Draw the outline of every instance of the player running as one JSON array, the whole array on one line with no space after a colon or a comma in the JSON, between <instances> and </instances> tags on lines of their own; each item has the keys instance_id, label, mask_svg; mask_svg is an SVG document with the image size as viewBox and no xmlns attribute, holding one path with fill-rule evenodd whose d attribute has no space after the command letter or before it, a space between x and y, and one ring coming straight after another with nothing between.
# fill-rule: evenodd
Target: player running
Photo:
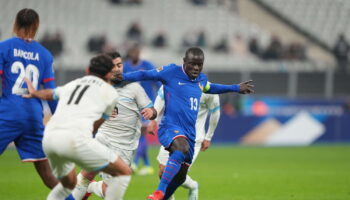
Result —
<instances>
[{"instance_id":1,"label":"player running","mask_svg":"<svg viewBox=\"0 0 350 200\"><path fill-rule=\"evenodd\" d=\"M133 82L119 81L123 71L123 65L121 57L119 53L115 52L107 54L112 57L114 65L116 66L115 75L111 80L111 83L118 92L119 96L117 107L118 107L118 116L114 118L113 117L108 120L100 127L96 136L96 140L121 157L128 166L130 166L132 162L133 156L139 144L139 140L141 133L141 115L147 120L156 118L157 114L156 110L153 107L153 103L148 97L144 89L140 85L139 83ZM91 182L97 173L93 172L89 172L82 170L78 177L78 183L76 188L74 189L73 194L75 200L79 200L83 199L86 192L90 193L94 193L100 197L104 198L109 177L111 176L105 173L101 173L103 181L95 182ZM130 181L131 177L125 177L124 181L119 186L120 190L123 190L124 195Z\"/></svg>"},{"instance_id":2,"label":"player running","mask_svg":"<svg viewBox=\"0 0 350 200\"><path fill-rule=\"evenodd\" d=\"M115 108L118 97L118 93L107 81L111 78L114 65L111 58L105 55L100 55L91 59L88 71L88 75L70 82L65 85L54 90L40 90L36 91L32 86L30 82L26 80L28 85L29 95L23 95L26 97L33 97L48 100L59 99L57 110L48 123L46 127L43 142L43 147L54 173L60 182L49 194L47 200L58 200L63 199L69 195L75 187L77 180L75 169L75 163L87 171L102 171L111 175L108 181L108 186L105 199L110 200L117 200L122 199L122 194L120 188L125 179L129 179L131 174L131 170L120 157L103 145L92 138L92 133L95 133L100 125L110 116Z\"/></svg>"},{"instance_id":3,"label":"player running","mask_svg":"<svg viewBox=\"0 0 350 200\"><path fill-rule=\"evenodd\" d=\"M154 173L154 170L151 165L148 154L148 144L146 138L146 129L148 125L149 121L147 120L142 120L141 134L138 147L136 153L134 160L131 166L134 172L140 175L149 175ZM135 71L146 70L152 70L156 67L150 62L146 60L140 58L141 49L140 45L135 45L128 50L127 60L124 63L124 72L126 73ZM157 94L157 91L160 86L160 82L148 81L141 81L140 83L141 85L153 103ZM144 166L138 169L140 159L142 159Z\"/></svg>"},{"instance_id":4,"label":"player running","mask_svg":"<svg viewBox=\"0 0 350 200\"><path fill-rule=\"evenodd\" d=\"M220 116L220 104L219 95L205 94L205 93L201 96L199 109L196 124L196 137L194 149L194 154L192 162L192 166L195 161L200 151L205 151L210 147L211 143L211 139L217 126ZM189 189L189 200L198 200L198 191L199 187L198 182L194 180L187 174L185 182L182 185L184 188ZM159 163L159 176L161 177L169 157L169 152L161 145L157 159ZM155 108L159 114L163 111L164 107L164 96L163 87L161 87L158 92L158 95L155 101ZM152 131L156 128L157 124L156 120L152 120L149 127ZM205 125L208 114L210 114L208 132L205 131Z\"/></svg>"},{"instance_id":5,"label":"player running","mask_svg":"<svg viewBox=\"0 0 350 200\"><path fill-rule=\"evenodd\" d=\"M187 50L185 54L183 67L172 64L155 70L145 71L141 71L124 74L124 80L130 81L153 80L162 82L164 86L165 109L158 133L158 138L161 144L170 152L170 156L166 165L157 190L147 199L156 200L168 199L183 182L185 181L189 165L192 163L196 134L195 127L199 106L199 102L202 92L214 94L229 92L238 92L244 94L253 92L251 82L253 81L249 81L236 85L223 85L210 83L205 74L201 73L204 61L204 53L200 48L192 47Z\"/></svg>"},{"instance_id":6,"label":"player running","mask_svg":"<svg viewBox=\"0 0 350 200\"><path fill-rule=\"evenodd\" d=\"M27 90L24 80L25 77L32 81L35 89L38 89L41 85L45 88L55 88L54 73L52 68L53 58L50 52L37 42L34 39L39 26L39 15L35 10L26 8L18 12L15 19L13 30L16 36L0 42L0 75L2 79L2 97L0 97L0 154L2 154L10 142L14 142L22 162L33 162L36 169L42 180L47 187L53 188L59 181L53 176L46 157L42 148L42 141L44 128L43 121L43 110L41 100L37 99L24 99L21 95L25 94ZM48 103L53 114L58 102L52 101Z\"/></svg>"}]
</instances>

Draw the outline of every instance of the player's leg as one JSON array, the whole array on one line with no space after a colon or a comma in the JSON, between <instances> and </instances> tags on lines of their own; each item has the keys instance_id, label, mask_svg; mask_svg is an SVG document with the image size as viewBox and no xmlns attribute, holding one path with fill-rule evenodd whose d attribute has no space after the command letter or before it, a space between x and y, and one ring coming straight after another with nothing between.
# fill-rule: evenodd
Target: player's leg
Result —
<instances>
[{"instance_id":1,"label":"player's leg","mask_svg":"<svg viewBox=\"0 0 350 200\"><path fill-rule=\"evenodd\" d=\"M42 161L38 161L34 162L34 165L37 172L41 178L43 182L47 187L51 189L55 187L59 182L56 178L52 173L51 168L49 164L48 160L40 160Z\"/></svg>"},{"instance_id":2,"label":"player's leg","mask_svg":"<svg viewBox=\"0 0 350 200\"><path fill-rule=\"evenodd\" d=\"M43 182L47 187L51 189L58 184L58 180L56 178L52 173L52 171L48 161L42 147L43 131L44 128L42 122L34 121L27 122L23 122L21 127L23 128L23 134L17 138L16 137L15 144L18 152L23 162L33 162L36 170Z\"/></svg>"},{"instance_id":3,"label":"player's leg","mask_svg":"<svg viewBox=\"0 0 350 200\"><path fill-rule=\"evenodd\" d=\"M103 172L100 173L100 174L102 178L102 181L95 182L91 182L88 187L87 192L90 193L94 193L98 196L102 198L104 198L106 191L107 185L105 182L112 177L111 175ZM110 147L113 152L115 153L129 166L132 161L133 157L135 151L126 150L120 149L116 147ZM103 144L107 144L105 142L101 142L102 141L100 140L104 138L97 138L99 137L95 138L100 142Z\"/></svg>"},{"instance_id":4,"label":"player's leg","mask_svg":"<svg viewBox=\"0 0 350 200\"><path fill-rule=\"evenodd\" d=\"M108 186L106 190L105 199L106 200L119 200L123 199L123 197L131 179L132 170L130 168L122 159L118 158L115 162L111 163L105 168L102 171L111 175L112 177L105 181Z\"/></svg>"},{"instance_id":5,"label":"player's leg","mask_svg":"<svg viewBox=\"0 0 350 200\"><path fill-rule=\"evenodd\" d=\"M88 188L89 185L94 178L96 176L97 172L89 172L83 169L82 169L80 173L78 174L77 178L77 182L76 186L73 191L72 193L75 200L79 200L83 199L87 192Z\"/></svg>"},{"instance_id":6,"label":"player's leg","mask_svg":"<svg viewBox=\"0 0 350 200\"><path fill-rule=\"evenodd\" d=\"M194 180L188 175L187 174L185 182L182 185L183 188L189 189L188 198L190 200L197 200L198 198L199 189L199 185L197 181ZM199 154L201 146L200 145L196 145L194 149L194 154L191 167L197 158Z\"/></svg>"},{"instance_id":7,"label":"player's leg","mask_svg":"<svg viewBox=\"0 0 350 200\"><path fill-rule=\"evenodd\" d=\"M146 175L153 174L154 172L154 170L151 165L150 162L148 154L148 145L146 137L146 132L147 126L142 126L141 130L142 132L142 136L141 134L139 146L141 151L141 158L143 159L144 167L141 168L138 172L139 175Z\"/></svg>"},{"instance_id":8,"label":"player's leg","mask_svg":"<svg viewBox=\"0 0 350 200\"><path fill-rule=\"evenodd\" d=\"M161 196L165 194L170 183L180 170L183 163L188 155L189 151L190 148L186 138L184 137L178 137L173 140L173 141L169 147L171 153L170 154L168 161L166 165L156 192L152 195L155 196L159 196L159 193L163 193L160 195ZM149 199L156 199L155 197L149 196Z\"/></svg>"},{"instance_id":9,"label":"player's leg","mask_svg":"<svg viewBox=\"0 0 350 200\"><path fill-rule=\"evenodd\" d=\"M0 119L0 155L4 152L8 145L12 142L18 137L22 134L22 130L21 125L22 124L17 121L12 121Z\"/></svg>"},{"instance_id":10,"label":"player's leg","mask_svg":"<svg viewBox=\"0 0 350 200\"><path fill-rule=\"evenodd\" d=\"M52 189L47 198L47 200L63 200L71 194L76 184L76 177L75 168L69 172L69 173L61 178L60 179L60 183L59 183Z\"/></svg>"},{"instance_id":11,"label":"player's leg","mask_svg":"<svg viewBox=\"0 0 350 200\"><path fill-rule=\"evenodd\" d=\"M164 198L164 199L168 199L171 198L174 193L178 187L182 185L184 182L185 181L188 170L189 165L185 163L183 163L179 171L173 179L167 188Z\"/></svg>"}]
</instances>

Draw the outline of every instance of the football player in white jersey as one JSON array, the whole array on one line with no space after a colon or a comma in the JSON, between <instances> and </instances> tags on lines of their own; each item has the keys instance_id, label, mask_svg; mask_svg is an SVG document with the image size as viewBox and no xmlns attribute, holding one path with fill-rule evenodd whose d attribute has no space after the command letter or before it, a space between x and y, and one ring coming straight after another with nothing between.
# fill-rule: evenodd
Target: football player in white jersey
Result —
<instances>
[{"instance_id":1,"label":"football player in white jersey","mask_svg":"<svg viewBox=\"0 0 350 200\"><path fill-rule=\"evenodd\" d=\"M217 126L220 116L220 106L219 95L215 94L207 94L203 93L200 100L200 108L198 113L198 117L196 123L196 139L194 155L192 163L193 164L197 157L200 151L204 151L208 149L211 144L211 139ZM198 200L198 182L194 181L188 174L185 181L182 185L185 188L189 189L189 200ZM169 152L161 145L157 159L159 163L159 176L161 176L169 157ZM155 101L155 105L154 106L159 115L163 111L164 107L164 98L163 87L161 87L158 92L158 95ZM154 130L157 125L156 119L150 122L149 130ZM210 114L209 125L207 132L205 130L205 125L208 114ZM173 199L175 197L170 197Z\"/></svg>"},{"instance_id":2,"label":"football player in white jersey","mask_svg":"<svg viewBox=\"0 0 350 200\"><path fill-rule=\"evenodd\" d=\"M90 64L88 70L88 75L72 81L61 87L57 87L55 90L49 89L36 91L29 80L25 80L28 86L29 94L23 96L28 98L32 97L46 100L59 99L56 111L46 126L43 142L43 149L48 158L54 174L60 181L49 194L47 200L62 200L70 194L76 185L77 179L75 171L75 163L87 171L102 171L113 176L108 181L109 186L106 192L106 199L111 200L122 199L120 189L121 183L129 179L132 172L128 165L117 155L108 148L95 140L92 136L105 119L109 118L115 108L118 97L117 91L107 82L112 76L112 70L114 67L111 57L104 55L98 55L90 60Z\"/></svg>"},{"instance_id":3,"label":"football player in white jersey","mask_svg":"<svg viewBox=\"0 0 350 200\"><path fill-rule=\"evenodd\" d=\"M156 110L153 108L153 104L140 84L136 82L117 81L120 79L123 72L123 63L120 54L116 52L108 53L112 58L116 68L114 76L110 81L119 95L117 107L118 107L118 116L114 118L113 117L108 120L100 127L96 136L96 140L108 148L119 156L130 166L135 152L138 146L141 133L141 117L143 117L147 120L156 118L157 114ZM106 187L109 188L108 180L111 176L105 173L100 173L103 181L95 182L91 182L97 173L82 170L78 177L78 183L73 192L73 196L76 200L87 199L89 193L94 193L103 198L105 195ZM124 193L129 183L130 182L123 182L120 187L124 188Z\"/></svg>"}]
</instances>

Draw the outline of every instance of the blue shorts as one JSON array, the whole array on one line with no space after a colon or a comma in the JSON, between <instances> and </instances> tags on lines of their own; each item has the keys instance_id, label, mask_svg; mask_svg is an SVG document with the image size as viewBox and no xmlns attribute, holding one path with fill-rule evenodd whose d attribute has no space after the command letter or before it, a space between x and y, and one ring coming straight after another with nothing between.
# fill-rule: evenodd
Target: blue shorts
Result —
<instances>
[{"instance_id":1,"label":"blue shorts","mask_svg":"<svg viewBox=\"0 0 350 200\"><path fill-rule=\"evenodd\" d=\"M8 145L12 142L14 142L21 159L24 162L28 162L42 160L46 159L46 156L43 151L42 145L42 141L44 128L43 123L38 121L20 120L6 120L0 119L0 154L2 154Z\"/></svg>"},{"instance_id":2,"label":"blue shorts","mask_svg":"<svg viewBox=\"0 0 350 200\"><path fill-rule=\"evenodd\" d=\"M189 154L186 156L185 161L187 164L191 164L193 159L195 142L195 138L191 138L183 129L178 127L179 126L167 125L161 125L158 131L158 138L160 143L164 146L167 151L173 141L177 138L182 137L186 138L190 148L189 150Z\"/></svg>"}]
</instances>

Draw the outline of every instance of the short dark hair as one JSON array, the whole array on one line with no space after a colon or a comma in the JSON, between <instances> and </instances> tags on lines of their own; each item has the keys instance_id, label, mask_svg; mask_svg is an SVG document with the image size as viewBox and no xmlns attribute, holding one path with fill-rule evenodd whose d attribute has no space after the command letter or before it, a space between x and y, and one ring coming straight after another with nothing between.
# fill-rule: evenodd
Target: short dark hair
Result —
<instances>
[{"instance_id":1,"label":"short dark hair","mask_svg":"<svg viewBox=\"0 0 350 200\"><path fill-rule=\"evenodd\" d=\"M14 33L16 33L19 37L28 38L33 38L36 34L37 30L39 26L39 17L38 13L34 10L29 8L24 8L17 13L15 21L13 28Z\"/></svg>"},{"instance_id":2,"label":"short dark hair","mask_svg":"<svg viewBox=\"0 0 350 200\"><path fill-rule=\"evenodd\" d=\"M185 53L185 57L188 58L190 55L201 56L204 58L204 52L198 47L191 47L187 49Z\"/></svg>"},{"instance_id":3,"label":"short dark hair","mask_svg":"<svg viewBox=\"0 0 350 200\"><path fill-rule=\"evenodd\" d=\"M119 52L115 51L111 52L105 53L113 59L120 58L121 58L121 56Z\"/></svg>"},{"instance_id":4,"label":"short dark hair","mask_svg":"<svg viewBox=\"0 0 350 200\"><path fill-rule=\"evenodd\" d=\"M105 54L101 54L94 57L90 60L89 71L92 74L96 75L100 77L104 77L108 72L112 72L111 71L114 66L113 62L111 57Z\"/></svg>"}]
</instances>

